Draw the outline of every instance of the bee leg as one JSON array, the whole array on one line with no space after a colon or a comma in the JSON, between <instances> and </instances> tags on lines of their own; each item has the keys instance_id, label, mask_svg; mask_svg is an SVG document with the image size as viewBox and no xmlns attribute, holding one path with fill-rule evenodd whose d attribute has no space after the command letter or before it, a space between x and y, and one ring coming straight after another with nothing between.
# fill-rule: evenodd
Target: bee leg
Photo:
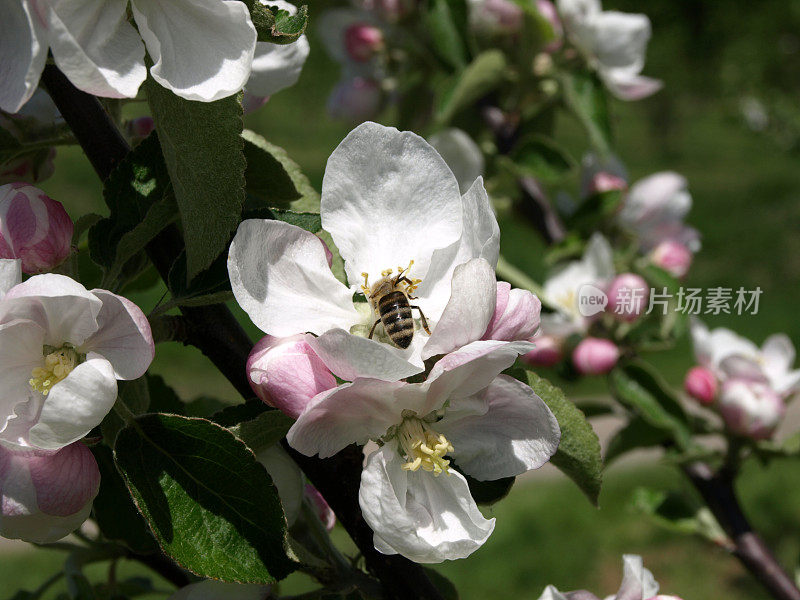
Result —
<instances>
[{"instance_id":1,"label":"bee leg","mask_svg":"<svg viewBox=\"0 0 800 600\"><path fill-rule=\"evenodd\" d=\"M424 314L419 306L410 305L410 308L418 310L419 312L423 328L429 336L431 332L428 325L427 320Z\"/></svg>"},{"instance_id":2,"label":"bee leg","mask_svg":"<svg viewBox=\"0 0 800 600\"><path fill-rule=\"evenodd\" d=\"M372 327L368 336L368 339L372 339L376 327L381 321L380 317L379 319L376 320Z\"/></svg>"}]
</instances>

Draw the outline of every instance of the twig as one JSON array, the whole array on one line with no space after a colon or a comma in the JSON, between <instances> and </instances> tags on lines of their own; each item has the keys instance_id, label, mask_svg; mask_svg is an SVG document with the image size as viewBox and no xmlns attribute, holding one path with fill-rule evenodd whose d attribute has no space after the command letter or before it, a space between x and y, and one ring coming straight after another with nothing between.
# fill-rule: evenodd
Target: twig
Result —
<instances>
[{"instance_id":1,"label":"twig","mask_svg":"<svg viewBox=\"0 0 800 600\"><path fill-rule=\"evenodd\" d=\"M388 556L381 554L374 548L372 531L363 519L358 504L358 491L362 466L362 455L359 449L352 447L335 456L324 460L306 457L291 450L291 455L325 498L364 556L367 567L382 583L385 596L392 599L441 600L441 596L420 566L398 555ZM105 180L129 152L129 147L97 99L76 89L54 65L46 65L42 81L101 179ZM188 342L200 349L246 399L254 396L246 379L246 360L253 344L231 312L223 304L201 307L181 307L189 329ZM171 266L183 248L183 242L177 227L169 226L147 246L148 255L165 282ZM149 561L151 567L172 581L163 555L155 555L157 559L135 556L141 562Z\"/></svg>"}]
</instances>

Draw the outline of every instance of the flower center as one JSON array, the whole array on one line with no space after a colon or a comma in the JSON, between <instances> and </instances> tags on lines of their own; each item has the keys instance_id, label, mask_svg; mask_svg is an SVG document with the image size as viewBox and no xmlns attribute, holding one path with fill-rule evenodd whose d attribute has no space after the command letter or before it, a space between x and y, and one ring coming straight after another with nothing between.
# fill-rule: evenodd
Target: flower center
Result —
<instances>
[{"instance_id":1,"label":"flower center","mask_svg":"<svg viewBox=\"0 0 800 600\"><path fill-rule=\"evenodd\" d=\"M369 286L369 274L363 271L364 282L361 286L361 289L367 299L373 303L382 296L389 292L398 290L403 292L409 296L418 288L423 280L416 278L411 278L406 275L410 270L414 263L413 258L405 268L397 267L398 274L392 277L393 269L386 269L381 272L381 278L375 283Z\"/></svg>"},{"instance_id":2,"label":"flower center","mask_svg":"<svg viewBox=\"0 0 800 600\"><path fill-rule=\"evenodd\" d=\"M44 365L33 369L31 373L32 377L29 381L30 387L35 391L41 392L44 396L48 395L52 387L67 377L77 365L81 363L85 357L81 355L68 343L58 349L51 346L45 346L43 350L44 358Z\"/></svg>"},{"instance_id":3,"label":"flower center","mask_svg":"<svg viewBox=\"0 0 800 600\"><path fill-rule=\"evenodd\" d=\"M405 418L398 428L397 437L401 449L408 462L402 465L403 470L416 471L421 468L425 471L432 472L437 476L443 472L450 475L449 467L450 461L443 458L447 453L455 451L452 444L442 435L432 429L422 420L415 416Z\"/></svg>"}]
</instances>

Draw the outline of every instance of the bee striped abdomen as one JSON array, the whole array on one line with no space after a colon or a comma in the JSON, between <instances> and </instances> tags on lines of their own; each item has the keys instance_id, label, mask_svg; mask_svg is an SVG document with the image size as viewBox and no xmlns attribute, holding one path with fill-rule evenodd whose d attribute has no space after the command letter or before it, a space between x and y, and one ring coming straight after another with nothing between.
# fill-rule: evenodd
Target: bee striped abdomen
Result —
<instances>
[{"instance_id":1,"label":"bee striped abdomen","mask_svg":"<svg viewBox=\"0 0 800 600\"><path fill-rule=\"evenodd\" d=\"M414 323L411 310L407 296L403 292L395 291L381 297L378 303L378 311L385 330L392 342L401 348L406 348L410 345L414 332Z\"/></svg>"}]
</instances>

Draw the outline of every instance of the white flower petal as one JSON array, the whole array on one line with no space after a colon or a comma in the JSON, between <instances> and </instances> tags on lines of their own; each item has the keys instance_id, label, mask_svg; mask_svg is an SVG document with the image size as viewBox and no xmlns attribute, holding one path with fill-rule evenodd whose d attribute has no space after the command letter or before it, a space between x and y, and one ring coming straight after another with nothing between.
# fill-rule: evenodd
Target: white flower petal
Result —
<instances>
[{"instance_id":1,"label":"white flower petal","mask_svg":"<svg viewBox=\"0 0 800 600\"><path fill-rule=\"evenodd\" d=\"M17 406L29 399L32 393L29 382L33 368L41 365L43 360L43 347L45 332L38 324L27 320L15 320L0 325L0 432L4 433L3 437L7 437L6 427L8 420L14 417Z\"/></svg>"},{"instance_id":2,"label":"white flower petal","mask_svg":"<svg viewBox=\"0 0 800 600\"><path fill-rule=\"evenodd\" d=\"M455 177L437 152L423 139L415 134L369 122L356 127L333 152L328 161L322 186L321 209L323 228L330 233L345 262L349 285L354 289L363 279L361 272L368 272L374 284L383 270L404 267L414 260L410 275L424 280L434 251L449 246L458 240L462 231L462 204Z\"/></svg>"},{"instance_id":3,"label":"white flower petal","mask_svg":"<svg viewBox=\"0 0 800 600\"><path fill-rule=\"evenodd\" d=\"M598 233L594 233L587 244L583 257L583 262L588 265L595 278L594 281L599 282L609 282L615 275L612 249L605 237Z\"/></svg>"},{"instance_id":4,"label":"white flower petal","mask_svg":"<svg viewBox=\"0 0 800 600\"><path fill-rule=\"evenodd\" d=\"M81 349L85 352L91 351L97 353L109 361L114 368L117 379L130 380L140 378L146 371L154 358L154 344L149 323L139 307L129 300L105 290L96 289L91 292L102 301L103 305L97 317L99 328L85 343Z\"/></svg>"},{"instance_id":5,"label":"white flower petal","mask_svg":"<svg viewBox=\"0 0 800 600\"><path fill-rule=\"evenodd\" d=\"M307 332L319 334L337 327L348 329L360 319L353 305L351 291L334 277L327 262L324 247L316 236L295 226L280 221L255 219L242 222L231 245L228 260L228 267L232 288L237 301L254 323L264 332L280 337Z\"/></svg>"},{"instance_id":6,"label":"white flower petal","mask_svg":"<svg viewBox=\"0 0 800 600\"><path fill-rule=\"evenodd\" d=\"M635 182L629 190L619 214L619 219L625 224L633 228L646 227L653 227L665 222L680 221L685 217L691 208L692 202L691 196L687 191L688 183L685 177L675 172L666 171L656 173Z\"/></svg>"},{"instance_id":7,"label":"white flower petal","mask_svg":"<svg viewBox=\"0 0 800 600\"><path fill-rule=\"evenodd\" d=\"M21 282L21 260L17 259L0 259L0 301L10 289Z\"/></svg>"},{"instance_id":8,"label":"white flower petal","mask_svg":"<svg viewBox=\"0 0 800 600\"><path fill-rule=\"evenodd\" d=\"M117 385L112 365L103 358L90 355L87 361L77 366L66 378L55 385L46 398L37 423L30 429L29 438L31 445L45 449L59 449L83 437L94 427L100 423L113 406L117 396Z\"/></svg>"},{"instance_id":9,"label":"white flower petal","mask_svg":"<svg viewBox=\"0 0 800 600\"><path fill-rule=\"evenodd\" d=\"M423 359L450 352L481 338L493 316L495 310L497 289L494 271L491 265L484 259L476 258L455 268L452 279L450 299L423 349L422 355Z\"/></svg>"},{"instance_id":10,"label":"white flower petal","mask_svg":"<svg viewBox=\"0 0 800 600\"><path fill-rule=\"evenodd\" d=\"M290 445L300 452L309 456L317 454L322 458L330 457L352 443L363 443L382 437L389 428L400 423L402 410L408 408L409 390L410 385L403 382L389 382L372 379L361 378L353 382L319 394L313 399L288 432L287 439ZM424 400L424 392L416 391L417 401ZM403 402L397 401L401 390L405 390Z\"/></svg>"},{"instance_id":11,"label":"white flower petal","mask_svg":"<svg viewBox=\"0 0 800 600\"><path fill-rule=\"evenodd\" d=\"M304 484L301 471L297 465L282 448L277 444L259 451L256 455L257 460L265 467L277 489L287 522L290 527L294 524L298 517L303 499Z\"/></svg>"},{"instance_id":12,"label":"white flower petal","mask_svg":"<svg viewBox=\"0 0 800 600\"><path fill-rule=\"evenodd\" d=\"M624 567L623 581L616 596L616 600L646 600L655 596L658 592L659 587L650 571L643 567L643 562L641 556L635 555L623 555Z\"/></svg>"},{"instance_id":13,"label":"white flower petal","mask_svg":"<svg viewBox=\"0 0 800 600\"><path fill-rule=\"evenodd\" d=\"M37 322L46 332L45 344L59 347L65 343L70 343L78 347L98 329L97 316L102 307L102 302L79 283L66 276L54 274L36 275L16 286L6 294L0 307L0 322L8 322L15 319L27 319Z\"/></svg>"},{"instance_id":14,"label":"white flower petal","mask_svg":"<svg viewBox=\"0 0 800 600\"><path fill-rule=\"evenodd\" d=\"M401 467L403 460L398 453L395 444L387 444L369 457L362 474L359 501L365 520L376 534L376 547L380 552L389 549L419 563L434 563L468 557L490 537L496 520L484 518L471 496L465 479L457 472L437 477L421 470L416 472L404 471Z\"/></svg>"},{"instance_id":15,"label":"white flower petal","mask_svg":"<svg viewBox=\"0 0 800 600\"><path fill-rule=\"evenodd\" d=\"M457 464L463 471L479 480L492 480L519 475L529 470L538 468L545 464L557 450L560 438L560 429L555 417L544 402L526 385L511 377L499 375L482 394L488 403L488 411L481 415L473 415L453 419L449 412L436 425L436 430L447 437L455 449L452 454Z\"/></svg>"},{"instance_id":16,"label":"white flower petal","mask_svg":"<svg viewBox=\"0 0 800 600\"><path fill-rule=\"evenodd\" d=\"M640 75L632 75L613 69L609 70L601 70L600 74L606 86L610 92L620 99L627 101L636 101L650 96L663 89L663 81L656 79Z\"/></svg>"},{"instance_id":17,"label":"white flower petal","mask_svg":"<svg viewBox=\"0 0 800 600\"><path fill-rule=\"evenodd\" d=\"M458 128L449 128L436 133L429 138L429 142L439 153L451 169L458 182L461 193L465 194L472 186L476 179L484 174L485 161L481 150L468 134Z\"/></svg>"},{"instance_id":18,"label":"white flower petal","mask_svg":"<svg viewBox=\"0 0 800 600\"><path fill-rule=\"evenodd\" d=\"M410 347L405 350L375 340L353 335L342 329L331 329L317 338L309 340L309 344L323 362L335 375L344 380L352 381L360 377L374 378L386 381L397 381L421 372L425 369L419 354L426 338L424 333L417 331L414 336Z\"/></svg>"},{"instance_id":19,"label":"white flower petal","mask_svg":"<svg viewBox=\"0 0 800 600\"><path fill-rule=\"evenodd\" d=\"M29 2L5 2L3 17L0 21L0 72L2 76L0 88L0 110L12 113L18 112L34 93L37 88L40 76L44 67L48 52L46 25Z\"/></svg>"},{"instance_id":20,"label":"white flower petal","mask_svg":"<svg viewBox=\"0 0 800 600\"><path fill-rule=\"evenodd\" d=\"M644 67L646 48L651 35L651 28L649 19L644 14L632 14L613 11L604 11L592 17L590 26L593 34L592 52L598 60L602 69L613 69L618 72L623 71L628 74L633 75L639 74Z\"/></svg>"},{"instance_id":21,"label":"white flower petal","mask_svg":"<svg viewBox=\"0 0 800 600\"><path fill-rule=\"evenodd\" d=\"M545 589L541 595L538 600L569 600L554 586L548 585Z\"/></svg>"},{"instance_id":22,"label":"white flower petal","mask_svg":"<svg viewBox=\"0 0 800 600\"><path fill-rule=\"evenodd\" d=\"M75 86L90 94L112 98L135 97L141 84L146 79L146 69L144 63L144 46L137 32L127 21L127 0L59 0L49 3L50 45L56 64Z\"/></svg>"},{"instance_id":23,"label":"white flower petal","mask_svg":"<svg viewBox=\"0 0 800 600\"><path fill-rule=\"evenodd\" d=\"M131 5L136 23L154 64L149 72L158 83L185 99L208 102L227 97L241 90L249 78L256 44L257 35L246 5L237 0L172 0L168 2L157 0L132 0Z\"/></svg>"}]
</instances>

